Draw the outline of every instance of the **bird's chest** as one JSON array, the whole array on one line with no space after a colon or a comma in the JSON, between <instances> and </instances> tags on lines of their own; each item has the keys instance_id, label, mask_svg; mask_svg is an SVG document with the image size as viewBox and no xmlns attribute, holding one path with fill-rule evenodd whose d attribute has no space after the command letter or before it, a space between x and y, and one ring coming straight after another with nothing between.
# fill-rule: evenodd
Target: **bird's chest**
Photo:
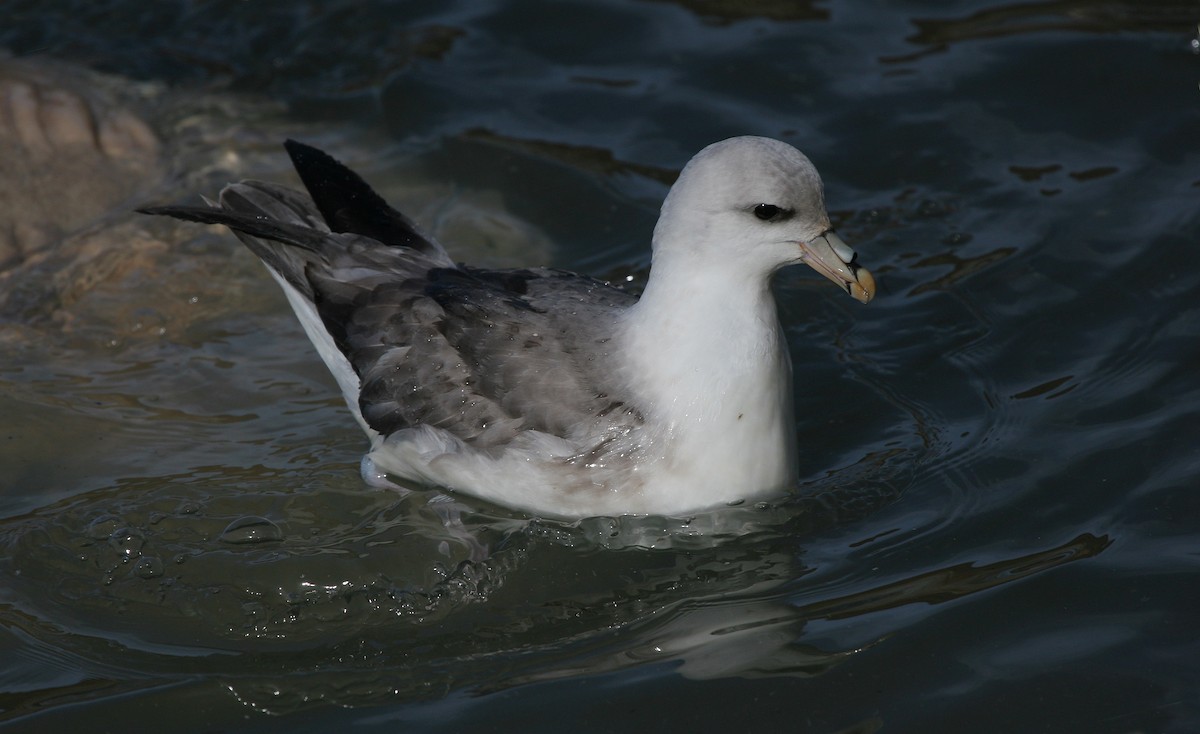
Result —
<instances>
[{"instance_id":1,"label":"bird's chest","mask_svg":"<svg viewBox=\"0 0 1200 734\"><path fill-rule=\"evenodd\" d=\"M656 381L645 390L658 397L649 402L648 429L654 436L647 444L672 471L702 479L707 484L778 486L793 479L795 468L795 437L792 410L790 362L780 343L760 341L752 345L732 343L716 344L694 352L689 359L676 362L671 369L648 368L643 375Z\"/></svg>"}]
</instances>

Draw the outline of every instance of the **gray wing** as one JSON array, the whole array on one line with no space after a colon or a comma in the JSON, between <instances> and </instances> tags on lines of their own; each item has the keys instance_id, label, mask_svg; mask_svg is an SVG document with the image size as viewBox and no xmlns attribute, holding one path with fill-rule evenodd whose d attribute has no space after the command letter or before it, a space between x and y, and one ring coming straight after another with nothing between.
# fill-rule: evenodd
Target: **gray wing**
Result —
<instances>
[{"instance_id":1,"label":"gray wing","mask_svg":"<svg viewBox=\"0 0 1200 734\"><path fill-rule=\"evenodd\" d=\"M288 149L312 198L277 185L248 181L226 187L216 208L164 207L144 211L227 226L286 283L312 305L325 331L360 379L358 405L365 423L383 435L424 424L446 430L476 447L501 446L522 431L537 430L572 440L616 434L642 420L635 408L624 401L609 358L609 342L617 314L637 301L635 296L590 278L554 269L487 270L454 264L437 243L421 234L409 220L385 204L357 175L320 151L289 141Z\"/></svg>"},{"instance_id":2,"label":"gray wing","mask_svg":"<svg viewBox=\"0 0 1200 734\"><path fill-rule=\"evenodd\" d=\"M362 380L360 406L369 425L384 433L421 424L444 428L477 447L504 444L522 430L535 430L577 440L641 418L622 402L610 365L608 346L616 314L637 300L630 295L593 280L562 271L539 269L493 271L459 267L430 269L423 277L381 286L349 317L347 352Z\"/></svg>"}]
</instances>

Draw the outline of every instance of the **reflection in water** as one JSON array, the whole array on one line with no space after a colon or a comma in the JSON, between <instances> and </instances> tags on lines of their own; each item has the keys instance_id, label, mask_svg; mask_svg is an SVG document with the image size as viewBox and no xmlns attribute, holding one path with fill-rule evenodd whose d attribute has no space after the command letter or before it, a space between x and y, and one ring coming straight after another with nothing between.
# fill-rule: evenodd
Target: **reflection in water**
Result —
<instances>
[{"instance_id":1,"label":"reflection in water","mask_svg":"<svg viewBox=\"0 0 1200 734\"><path fill-rule=\"evenodd\" d=\"M926 257L914 263L912 267L951 267L950 272L933 280L919 284L908 293L909 297L916 296L929 291L946 290L962 280L985 270L991 267L1016 253L1017 249L1013 247L1002 247L974 256L964 258L952 252L942 253Z\"/></svg>"},{"instance_id":2,"label":"reflection in water","mask_svg":"<svg viewBox=\"0 0 1200 734\"><path fill-rule=\"evenodd\" d=\"M1068 393L1078 386L1078 383L1070 385L1060 390L1062 386L1074 379L1075 375L1067 375L1050 380L1028 389L1013 394L1009 398L1019 400L1045 396L1045 399L1053 399Z\"/></svg>"},{"instance_id":3,"label":"reflection in water","mask_svg":"<svg viewBox=\"0 0 1200 734\"><path fill-rule=\"evenodd\" d=\"M1008 170L1024 181L1031 182L1040 180L1042 177L1062 170L1061 164L1049 164L1042 166L1025 166L1011 165Z\"/></svg>"},{"instance_id":4,"label":"reflection in water","mask_svg":"<svg viewBox=\"0 0 1200 734\"><path fill-rule=\"evenodd\" d=\"M816 7L813 0L654 0L658 2L667 2L684 7L704 18L726 23L753 18L762 18L778 21L828 20L830 14L827 9Z\"/></svg>"},{"instance_id":5,"label":"reflection in water","mask_svg":"<svg viewBox=\"0 0 1200 734\"><path fill-rule=\"evenodd\" d=\"M465 131L462 136L464 140L482 142L505 149L549 159L582 171L587 171L597 175L636 174L668 186L676 180L679 172L649 165L617 160L610 150L586 146L539 140L525 140L503 135L481 128Z\"/></svg>"},{"instance_id":6,"label":"reflection in water","mask_svg":"<svg viewBox=\"0 0 1200 734\"><path fill-rule=\"evenodd\" d=\"M1068 562L1096 556L1111 544L1109 537L1084 534L1062 545L1042 551L979 566L972 563L964 563L925 573L900 581L835 599L811 603L797 608L795 613L806 619L842 619L863 614L878 612L913 603L941 604L1055 568Z\"/></svg>"},{"instance_id":7,"label":"reflection in water","mask_svg":"<svg viewBox=\"0 0 1200 734\"><path fill-rule=\"evenodd\" d=\"M963 18L944 20L913 20L920 31L907 40L917 44L941 46L960 41L1011 35L1025 35L1041 31L1073 31L1103 33L1130 31L1163 31L1184 34L1196 24L1196 4L1187 0L1052 0L1047 2L1008 4L976 12Z\"/></svg>"}]
</instances>

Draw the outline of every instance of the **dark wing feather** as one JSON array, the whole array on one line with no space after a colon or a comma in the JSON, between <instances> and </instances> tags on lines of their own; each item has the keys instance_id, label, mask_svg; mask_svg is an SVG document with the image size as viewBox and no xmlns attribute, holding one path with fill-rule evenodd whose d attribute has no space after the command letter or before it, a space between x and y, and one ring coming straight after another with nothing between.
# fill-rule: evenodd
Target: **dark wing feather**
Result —
<instances>
[{"instance_id":1,"label":"dark wing feather","mask_svg":"<svg viewBox=\"0 0 1200 734\"><path fill-rule=\"evenodd\" d=\"M422 235L415 224L401 213L391 207L356 173L321 150L290 139L284 144L297 172L330 230L334 232L359 234L392 246L408 247L426 254L436 254L442 248Z\"/></svg>"}]
</instances>

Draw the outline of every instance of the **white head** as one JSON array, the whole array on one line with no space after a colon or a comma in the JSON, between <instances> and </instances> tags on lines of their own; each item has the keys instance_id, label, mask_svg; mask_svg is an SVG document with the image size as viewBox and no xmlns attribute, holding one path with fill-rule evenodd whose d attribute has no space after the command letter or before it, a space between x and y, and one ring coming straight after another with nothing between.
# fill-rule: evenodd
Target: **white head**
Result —
<instances>
[{"instance_id":1,"label":"white head","mask_svg":"<svg viewBox=\"0 0 1200 734\"><path fill-rule=\"evenodd\" d=\"M748 136L728 139L708 146L690 159L666 198L654 236L654 263L682 257L695 264L727 269L734 274L767 280L776 269L803 261L847 290L854 297L866 303L875 291L870 273L854 264L855 253L833 233L824 203L823 186L818 172L806 156L788 144L768 138Z\"/></svg>"}]
</instances>

